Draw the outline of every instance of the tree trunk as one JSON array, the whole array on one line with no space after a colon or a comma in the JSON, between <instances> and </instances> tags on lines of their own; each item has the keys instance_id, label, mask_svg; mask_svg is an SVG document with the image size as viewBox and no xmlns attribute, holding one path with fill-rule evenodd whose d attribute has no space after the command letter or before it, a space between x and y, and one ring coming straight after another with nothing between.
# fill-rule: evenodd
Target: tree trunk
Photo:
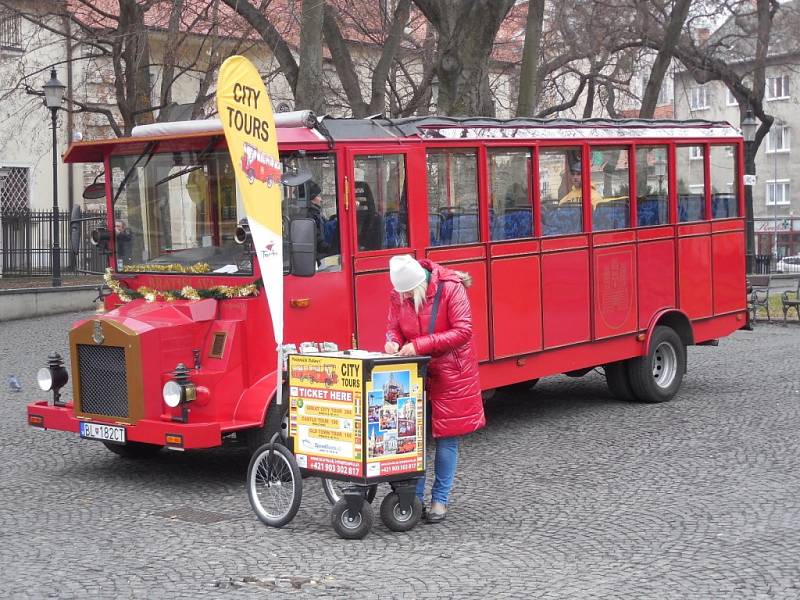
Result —
<instances>
[{"instance_id":1,"label":"tree trunk","mask_svg":"<svg viewBox=\"0 0 800 600\"><path fill-rule=\"evenodd\" d=\"M436 73L439 80L439 90L438 105L440 113L455 116L491 116L495 114L489 86L489 71L490 56L498 29L513 5L514 0L413 0L437 32L439 37Z\"/></svg>"},{"instance_id":2,"label":"tree trunk","mask_svg":"<svg viewBox=\"0 0 800 600\"><path fill-rule=\"evenodd\" d=\"M319 0L303 0L302 5L299 69L295 99L295 109L309 109L319 114L325 114L325 95L320 91L322 86L322 32L324 13L324 3Z\"/></svg>"},{"instance_id":3,"label":"tree trunk","mask_svg":"<svg viewBox=\"0 0 800 600\"><path fill-rule=\"evenodd\" d=\"M645 91L643 95L641 107L639 113L640 118L653 119L663 81L672 58L672 48L677 44L691 4L691 0L676 0L671 14L669 23L666 29L664 40L653 64Z\"/></svg>"},{"instance_id":4,"label":"tree trunk","mask_svg":"<svg viewBox=\"0 0 800 600\"><path fill-rule=\"evenodd\" d=\"M120 10L118 31L122 41L119 58L121 70L116 71L117 78L120 79L120 73L124 75L123 85L117 84L117 100L124 122L125 134L129 134L134 126L154 122L151 98L152 84L149 70L150 64L149 38L148 31L144 24L144 9L134 0L119 0Z\"/></svg>"},{"instance_id":5,"label":"tree trunk","mask_svg":"<svg viewBox=\"0 0 800 600\"><path fill-rule=\"evenodd\" d=\"M539 94L539 75L538 71L541 46L544 15L544 0L531 0L528 4L528 13L526 23L526 30L520 76L518 105L516 113L518 117L530 117L534 116Z\"/></svg>"}]
</instances>

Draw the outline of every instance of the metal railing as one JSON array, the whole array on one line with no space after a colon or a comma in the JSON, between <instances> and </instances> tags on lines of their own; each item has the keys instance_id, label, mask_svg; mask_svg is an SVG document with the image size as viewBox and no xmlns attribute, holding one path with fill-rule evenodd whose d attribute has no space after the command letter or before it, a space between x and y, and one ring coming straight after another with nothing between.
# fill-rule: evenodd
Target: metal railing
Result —
<instances>
[{"instance_id":1,"label":"metal railing","mask_svg":"<svg viewBox=\"0 0 800 600\"><path fill-rule=\"evenodd\" d=\"M52 273L51 259L52 247L53 215L52 211L16 210L18 211L4 211L0 217L2 224L2 276L46 276ZM84 212L82 217L86 219L78 224L81 229L81 242L77 256L70 251L70 214L65 211L59 214L59 229L61 264L62 271L75 274L81 273L98 274L103 272L108 261L90 241L90 232L95 228L106 225L106 215L104 211Z\"/></svg>"},{"instance_id":2,"label":"metal railing","mask_svg":"<svg viewBox=\"0 0 800 600\"><path fill-rule=\"evenodd\" d=\"M754 269L752 274L756 274L765 275L770 273L772 267L773 259L772 255L755 255L754 259Z\"/></svg>"}]
</instances>

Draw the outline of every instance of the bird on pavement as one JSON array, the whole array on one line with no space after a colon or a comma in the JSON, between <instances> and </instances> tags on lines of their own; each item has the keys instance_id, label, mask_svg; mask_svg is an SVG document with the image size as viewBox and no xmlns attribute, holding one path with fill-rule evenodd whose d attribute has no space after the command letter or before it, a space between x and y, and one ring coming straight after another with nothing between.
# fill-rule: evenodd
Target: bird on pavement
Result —
<instances>
[{"instance_id":1,"label":"bird on pavement","mask_svg":"<svg viewBox=\"0 0 800 600\"><path fill-rule=\"evenodd\" d=\"M8 376L8 382L11 392L22 392L22 387L15 375L12 374Z\"/></svg>"}]
</instances>

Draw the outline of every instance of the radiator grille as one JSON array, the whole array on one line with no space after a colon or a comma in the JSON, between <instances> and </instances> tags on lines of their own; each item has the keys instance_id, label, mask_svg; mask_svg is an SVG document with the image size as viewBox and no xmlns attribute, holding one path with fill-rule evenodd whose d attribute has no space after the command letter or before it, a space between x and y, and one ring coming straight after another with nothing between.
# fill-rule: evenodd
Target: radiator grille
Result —
<instances>
[{"instance_id":1,"label":"radiator grille","mask_svg":"<svg viewBox=\"0 0 800 600\"><path fill-rule=\"evenodd\" d=\"M80 396L81 412L101 415L127 418L129 416L128 391L124 348L109 346L97 346L78 344L78 366L80 381Z\"/></svg>"}]
</instances>

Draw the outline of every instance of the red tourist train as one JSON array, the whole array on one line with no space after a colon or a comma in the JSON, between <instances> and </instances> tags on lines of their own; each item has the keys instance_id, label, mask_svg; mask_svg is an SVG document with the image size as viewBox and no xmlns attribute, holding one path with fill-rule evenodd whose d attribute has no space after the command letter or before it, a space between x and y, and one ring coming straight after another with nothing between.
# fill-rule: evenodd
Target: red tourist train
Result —
<instances>
[{"instance_id":1,"label":"red tourist train","mask_svg":"<svg viewBox=\"0 0 800 600\"><path fill-rule=\"evenodd\" d=\"M677 392L686 368L686 346L712 343L746 325L742 137L729 124L698 121L515 120L430 118L350 120L279 117L278 135L282 166L284 231L290 232L292 220L309 218L310 189L322 188L322 218L315 222L315 239L285 239L285 340L293 344L330 342L342 348L382 349L388 304L388 258L405 252L470 273L474 334L484 389L531 384L540 377L562 373L578 376L603 365L611 391L620 398L650 402L667 401ZM231 160L218 121L148 125L126 138L73 143L64 156L65 162L103 165L109 228L92 236L109 250L111 295L104 299L107 312L78 321L70 332L73 401L62 403L58 392L68 377L57 355L40 374L40 387L54 391L54 402L38 401L28 407L29 424L101 440L115 453L138 456L166 447L201 448L217 446L234 433L255 448L282 425L285 406L275 403L276 359L265 295L258 292L260 273L252 254ZM313 268L298 257L302 245L317 247Z\"/></svg>"}]
</instances>

